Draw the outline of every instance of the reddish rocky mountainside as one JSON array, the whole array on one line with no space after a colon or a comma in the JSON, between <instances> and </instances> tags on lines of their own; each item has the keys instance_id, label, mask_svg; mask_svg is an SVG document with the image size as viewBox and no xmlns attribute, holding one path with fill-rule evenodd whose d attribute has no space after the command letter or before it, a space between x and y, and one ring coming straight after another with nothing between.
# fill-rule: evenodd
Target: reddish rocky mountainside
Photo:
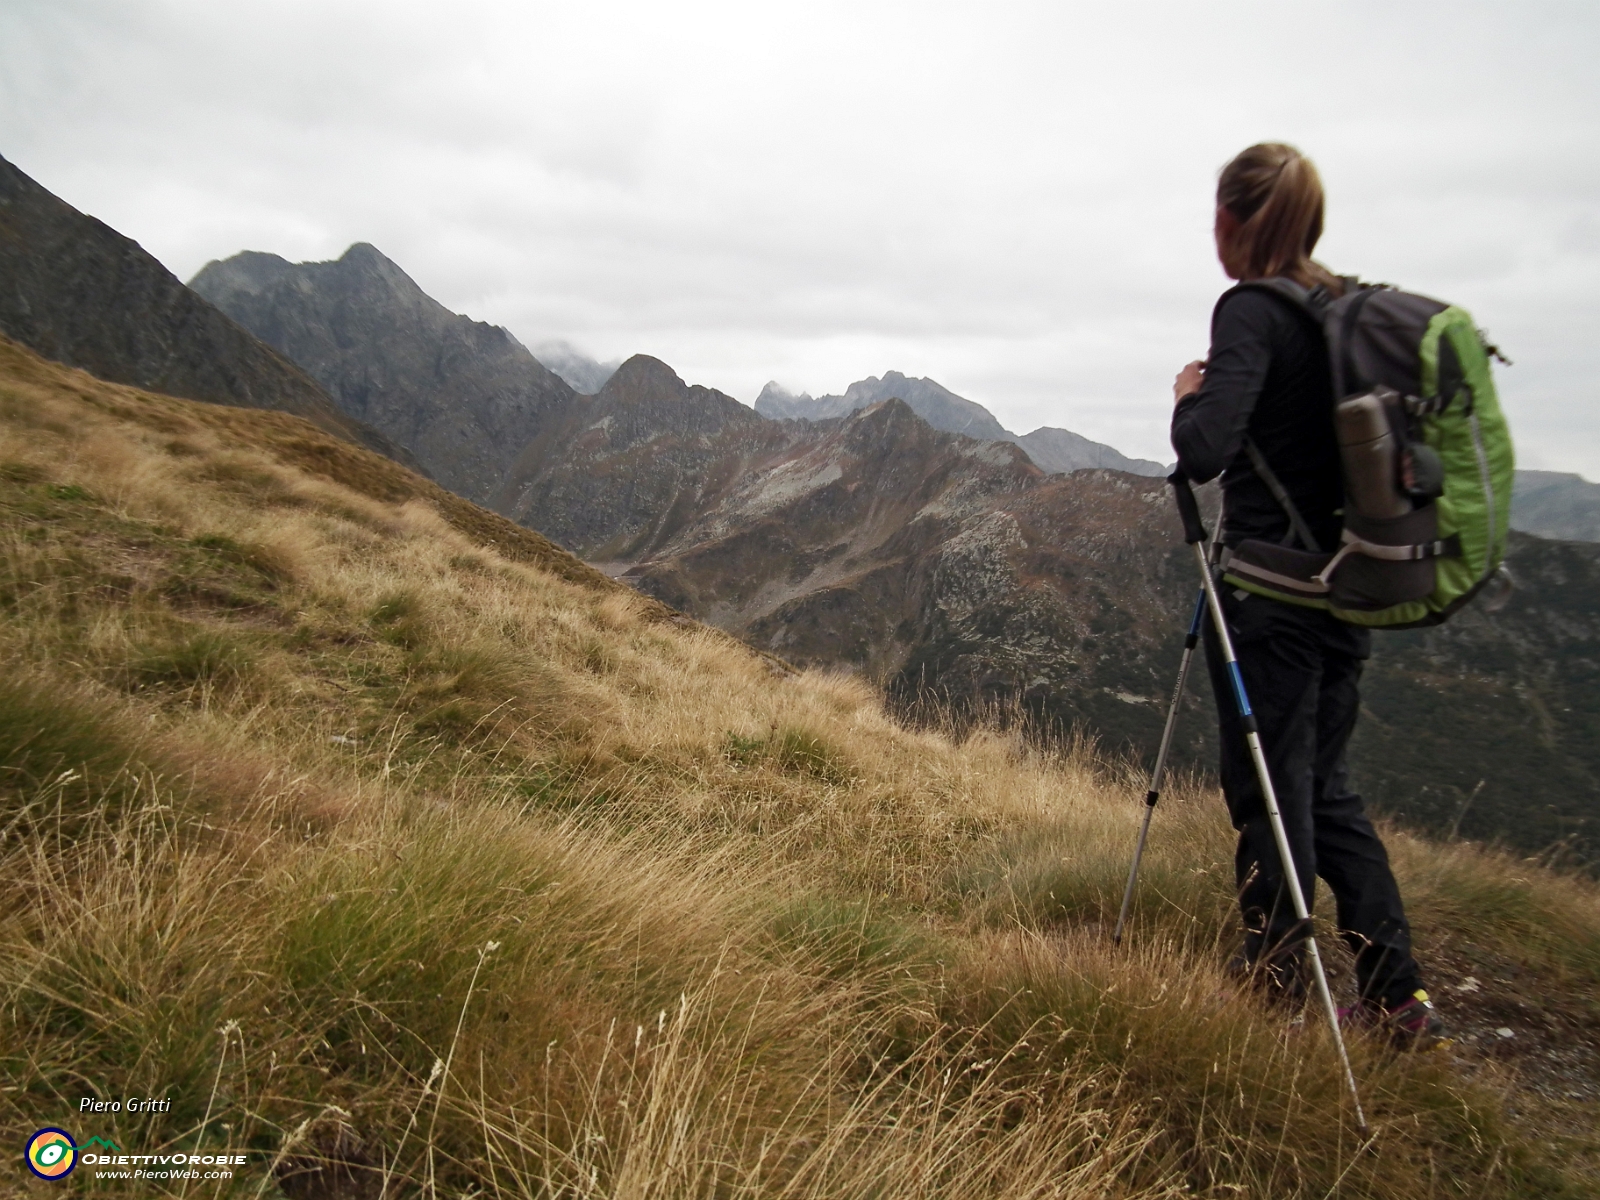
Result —
<instances>
[{"instance_id":1,"label":"reddish rocky mountainside","mask_svg":"<svg viewBox=\"0 0 1600 1200\"><path fill-rule=\"evenodd\" d=\"M1017 701L1063 726L1085 724L1112 740L1146 741L1151 721L1132 711L1164 689L1150 651L1163 643L1189 582L1171 578L1172 522L1160 481L1108 471L1047 478L1010 445L979 442L932 430L898 401L889 401L836 422L815 445L799 447L754 473L725 505L628 573L642 590L728 628L756 645L807 665L844 665L883 679L905 701L929 692L957 705ZM1157 575L1140 591L1137 576L1152 567Z\"/></svg>"},{"instance_id":2,"label":"reddish rocky mountainside","mask_svg":"<svg viewBox=\"0 0 1600 1200\"><path fill-rule=\"evenodd\" d=\"M957 706L1018 701L1059 728L1087 727L1113 744L1146 745L1156 737L1185 605L1194 589L1163 480L1108 471L1047 476L1015 445L936 431L897 398L823 421L768 421L719 392L687 385L662 362L636 355L592 398L579 397L528 446L495 502L500 511L572 548L647 593L799 664L847 668L880 679L904 702L935 697ZM1193 721L1185 738L1197 747L1205 742L1205 722Z\"/></svg>"}]
</instances>

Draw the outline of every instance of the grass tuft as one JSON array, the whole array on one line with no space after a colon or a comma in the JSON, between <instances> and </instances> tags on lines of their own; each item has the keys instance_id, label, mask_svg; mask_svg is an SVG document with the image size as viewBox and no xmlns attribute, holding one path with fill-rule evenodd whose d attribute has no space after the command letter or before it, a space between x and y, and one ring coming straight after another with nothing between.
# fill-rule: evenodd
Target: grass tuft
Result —
<instances>
[{"instance_id":1,"label":"grass tuft","mask_svg":"<svg viewBox=\"0 0 1600 1200\"><path fill-rule=\"evenodd\" d=\"M780 730L775 727L768 735L752 737L730 732L726 735L724 753L730 761L746 767L766 765L778 771L808 777L833 786L849 785L853 777L844 754L823 738L808 731L792 728Z\"/></svg>"},{"instance_id":2,"label":"grass tuft","mask_svg":"<svg viewBox=\"0 0 1600 1200\"><path fill-rule=\"evenodd\" d=\"M385 596L372 607L367 618L382 639L407 650L418 650L427 641L427 625L421 600L413 591L396 591Z\"/></svg>"},{"instance_id":3,"label":"grass tuft","mask_svg":"<svg viewBox=\"0 0 1600 1200\"><path fill-rule=\"evenodd\" d=\"M211 629L199 629L180 634L172 640L145 646L136 651L129 663L130 677L135 687L170 685L184 689L207 684L225 684L237 682L247 674L255 663L250 651L237 637Z\"/></svg>"}]
</instances>

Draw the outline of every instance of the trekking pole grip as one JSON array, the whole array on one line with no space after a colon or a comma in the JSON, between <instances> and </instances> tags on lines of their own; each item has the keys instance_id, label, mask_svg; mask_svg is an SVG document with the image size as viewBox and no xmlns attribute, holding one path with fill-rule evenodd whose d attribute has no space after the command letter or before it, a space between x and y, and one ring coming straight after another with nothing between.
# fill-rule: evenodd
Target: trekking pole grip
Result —
<instances>
[{"instance_id":1,"label":"trekking pole grip","mask_svg":"<svg viewBox=\"0 0 1600 1200\"><path fill-rule=\"evenodd\" d=\"M1174 490L1175 499L1183 525L1185 543L1190 545L1205 542L1209 536L1204 526L1198 504L1188 479L1179 471L1175 471L1168 479Z\"/></svg>"}]
</instances>

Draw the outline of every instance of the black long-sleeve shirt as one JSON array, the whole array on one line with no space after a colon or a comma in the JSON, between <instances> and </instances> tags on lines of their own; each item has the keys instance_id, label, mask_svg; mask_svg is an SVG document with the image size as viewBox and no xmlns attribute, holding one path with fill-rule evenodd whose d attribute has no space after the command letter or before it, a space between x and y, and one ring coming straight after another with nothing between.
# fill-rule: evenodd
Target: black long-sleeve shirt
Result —
<instances>
[{"instance_id":1,"label":"black long-sleeve shirt","mask_svg":"<svg viewBox=\"0 0 1600 1200\"><path fill-rule=\"evenodd\" d=\"M1213 313L1211 343L1202 389L1180 400L1174 412L1171 435L1180 470L1193 482L1203 483L1221 474L1224 494L1224 541L1231 546L1250 538L1282 542L1290 529L1287 515L1254 470L1243 445L1247 433L1286 490L1323 550L1337 548L1344 500L1341 464L1334 431L1332 389L1325 339L1308 314L1297 312L1286 300L1262 291L1246 289L1225 293Z\"/></svg>"}]
</instances>

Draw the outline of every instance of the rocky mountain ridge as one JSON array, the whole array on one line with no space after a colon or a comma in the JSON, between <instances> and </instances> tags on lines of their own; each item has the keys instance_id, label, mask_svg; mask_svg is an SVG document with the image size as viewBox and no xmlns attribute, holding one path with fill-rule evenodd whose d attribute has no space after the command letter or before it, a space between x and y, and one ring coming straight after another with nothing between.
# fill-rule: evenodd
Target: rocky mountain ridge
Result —
<instances>
[{"instance_id":1,"label":"rocky mountain ridge","mask_svg":"<svg viewBox=\"0 0 1600 1200\"><path fill-rule=\"evenodd\" d=\"M1170 468L1149 460L1130 458L1113 448L1061 428L1043 427L1021 436L1004 428L987 408L956 394L930 378L909 378L895 370L851 384L843 395L814 396L791 393L772 380L763 388L754 405L756 411L775 419L823 420L844 415L891 397L901 399L934 428L984 440L1009 442L1021 446L1035 464L1048 473L1066 473L1082 469L1112 469L1147 475L1166 475Z\"/></svg>"},{"instance_id":2,"label":"rocky mountain ridge","mask_svg":"<svg viewBox=\"0 0 1600 1200\"><path fill-rule=\"evenodd\" d=\"M301 366L355 419L365 422L415 453L447 488L476 502L489 499L523 448L538 435L546 418L567 406L577 394L504 329L455 314L428 296L403 270L369 244L356 243L335 261L293 264L276 255L246 251L224 261L211 261L191 280L191 288Z\"/></svg>"},{"instance_id":3,"label":"rocky mountain ridge","mask_svg":"<svg viewBox=\"0 0 1600 1200\"><path fill-rule=\"evenodd\" d=\"M492 499L493 508L532 528L549 529L551 538L591 559L633 561L651 554L688 522L715 508L725 489L741 476L748 463L804 436L778 422L768 421L737 401L712 389L687 385L664 362L638 354L623 363L594 397L578 396L544 425L536 438L524 447Z\"/></svg>"},{"instance_id":4,"label":"rocky mountain ridge","mask_svg":"<svg viewBox=\"0 0 1600 1200\"><path fill-rule=\"evenodd\" d=\"M199 401L284 411L305 417L327 431L417 467L418 461L376 430L345 414L299 365L278 353L183 284L137 243L61 200L5 159L0 158L0 332L42 355L109 380Z\"/></svg>"},{"instance_id":5,"label":"rocky mountain ridge","mask_svg":"<svg viewBox=\"0 0 1600 1200\"><path fill-rule=\"evenodd\" d=\"M934 428L989 441L1010 440L1010 435L985 407L957 395L930 378L909 378L900 372L891 370L880 377L874 376L852 383L843 395L826 395L814 398L782 394L770 382L755 403L756 411L769 416L814 420L841 416L890 398L901 399Z\"/></svg>"},{"instance_id":6,"label":"rocky mountain ridge","mask_svg":"<svg viewBox=\"0 0 1600 1200\"><path fill-rule=\"evenodd\" d=\"M1544 471L1520 470L1515 474L1512 523L1515 529L1549 538L1600 542L1600 484L1591 483L1576 474Z\"/></svg>"}]
</instances>

